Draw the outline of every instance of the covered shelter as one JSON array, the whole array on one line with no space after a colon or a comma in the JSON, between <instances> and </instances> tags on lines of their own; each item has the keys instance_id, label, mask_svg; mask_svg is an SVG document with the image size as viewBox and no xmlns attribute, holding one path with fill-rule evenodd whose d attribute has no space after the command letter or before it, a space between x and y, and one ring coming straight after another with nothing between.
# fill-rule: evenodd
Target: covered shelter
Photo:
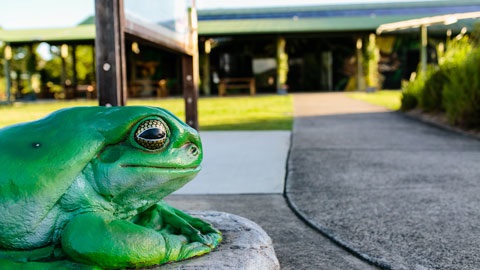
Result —
<instances>
[{"instance_id":1,"label":"covered shelter","mask_svg":"<svg viewBox=\"0 0 480 270\"><path fill-rule=\"evenodd\" d=\"M91 24L81 24L75 27L63 28L41 29L10 30L0 29L0 41L5 42L4 55L4 70L7 81L7 102L10 101L9 93L11 85L14 84L19 88L17 95L20 96L22 88L27 88L24 93L34 92L42 97L48 97L47 90L38 86L32 86L31 84L35 71L35 67L37 60L33 52L35 46L42 43L46 43L57 48L57 55L61 60L61 81L55 83L60 84L62 93L69 97L78 96L78 90L92 93L94 91L92 83L94 82L93 69L91 78L90 85L78 85L76 65L77 61L77 47L83 45L91 48L92 64L94 63L94 51L95 25ZM27 63L25 73L21 74L15 74L14 79L11 75L11 62L19 59L14 59L14 50L21 49L25 50L24 57ZM67 79L67 58L70 58L71 66L71 79ZM19 81L23 78L27 83L23 84ZM12 79L18 82L11 82Z\"/></svg>"},{"instance_id":2,"label":"covered shelter","mask_svg":"<svg viewBox=\"0 0 480 270\"><path fill-rule=\"evenodd\" d=\"M197 88L197 79L201 84L201 91L204 95L240 93L258 93L302 91L336 91L364 89L371 87L398 88L402 79L407 79L412 71L416 70L420 58L435 62L434 53L422 58L420 52L419 31L411 28L405 30L389 32L381 30L382 36L375 35L379 26L452 14L480 12L480 3L475 0L443 1L438 0L428 1L363 4L302 6L270 8L199 10L198 24L193 24L189 31L198 31L199 62L195 60L193 42L186 46L187 36L184 27L191 20L187 12L180 19L153 18L145 24L141 14L149 9L135 10L135 1L125 0L126 10L125 20L122 27L125 74L125 89L128 96L163 96L167 94L182 95L186 84ZM10 86L20 79L30 82L34 72L28 71L34 64L34 57L27 60L27 72L13 79L9 69L18 60L12 59L16 49L22 48L26 59L35 45L45 42L57 48L57 56L62 62L62 75L58 85L64 97L96 97L97 81L93 72L98 51L94 49L96 16L92 16L77 26L58 29L0 30L0 41L4 43L5 76ZM474 19L458 19L454 24L429 26L429 36L441 39L447 38L447 32L455 34L464 31L472 31ZM92 73L87 81L76 79L76 51L79 46L90 46ZM172 0L160 3L164 13L174 13L176 2ZM200 70L191 75L192 80L187 80L184 67L188 64L194 70ZM40 97L49 96L40 89ZM182 33L177 33L175 27L180 27ZM195 77L198 72L201 76L201 81Z\"/></svg>"},{"instance_id":3,"label":"covered shelter","mask_svg":"<svg viewBox=\"0 0 480 270\"><path fill-rule=\"evenodd\" d=\"M168 95L170 91L185 97L187 123L194 127L198 128L197 110L198 86L197 22L195 1L145 1L141 3L129 0L95 0L95 15L85 19L80 25L72 27L49 29L8 30L0 29L0 46L3 50L6 84L6 102L11 102L10 88L14 86L16 99L45 98L76 98L81 97L94 98L98 97L100 105L125 106L128 97L158 97ZM34 52L39 44L50 44L50 50L61 62L61 74L56 82L40 81L41 68L37 68L37 58ZM78 78L77 46L90 46L90 55L87 68L89 73L87 85L80 84ZM54 97L50 86L54 86L56 92Z\"/></svg>"},{"instance_id":4,"label":"covered shelter","mask_svg":"<svg viewBox=\"0 0 480 270\"><path fill-rule=\"evenodd\" d=\"M480 18L480 11L475 12L456 13L436 16L396 22L392 23L383 24L378 27L376 31L377 34L406 31L410 31L413 29L420 29L420 42L421 46L420 53L420 66L419 70L423 73L425 73L427 68L427 55L428 37L427 28L430 27L434 34L445 32L448 36L452 36L452 30L449 25L455 24L462 20L461 27L463 28L459 30L457 26L456 32L464 34L472 28L473 24L477 18Z\"/></svg>"},{"instance_id":5,"label":"covered shelter","mask_svg":"<svg viewBox=\"0 0 480 270\"><path fill-rule=\"evenodd\" d=\"M202 82L202 90L206 94L219 92L222 80L239 77L255 78L257 92L320 91L364 90L373 87L398 88L402 79L408 78L408 73L415 69L418 62L418 40L416 32L405 32L379 36L375 35L377 28L381 25L395 22L456 13L480 11L480 2L471 0L453 1L438 1L430 1L335 5L326 5L255 9L231 9L203 10L199 12L199 33ZM455 33L465 26L462 21L448 26ZM381 79L377 82L369 76L377 71L377 64ZM467 25L467 29L471 31L472 25Z\"/></svg>"}]
</instances>

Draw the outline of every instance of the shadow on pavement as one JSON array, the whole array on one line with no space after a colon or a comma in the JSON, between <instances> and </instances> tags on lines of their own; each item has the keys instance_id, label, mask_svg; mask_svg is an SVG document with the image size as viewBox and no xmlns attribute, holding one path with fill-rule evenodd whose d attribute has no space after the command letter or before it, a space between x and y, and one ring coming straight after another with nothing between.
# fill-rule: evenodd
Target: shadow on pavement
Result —
<instances>
[{"instance_id":1,"label":"shadow on pavement","mask_svg":"<svg viewBox=\"0 0 480 270\"><path fill-rule=\"evenodd\" d=\"M452 132L429 126L394 112L373 112L299 117L295 119L286 186L286 195L298 214L319 230L357 255L383 268L402 269L476 269L480 263L478 255L480 248L479 228L480 214L480 203L478 195L480 191L480 141Z\"/></svg>"}]
</instances>

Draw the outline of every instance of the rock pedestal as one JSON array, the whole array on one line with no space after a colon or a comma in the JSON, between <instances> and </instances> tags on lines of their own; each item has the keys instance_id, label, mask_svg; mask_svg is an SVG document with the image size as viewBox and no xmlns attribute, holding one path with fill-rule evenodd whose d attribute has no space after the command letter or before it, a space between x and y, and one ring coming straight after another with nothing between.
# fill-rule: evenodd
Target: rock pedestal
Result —
<instances>
[{"instance_id":1,"label":"rock pedestal","mask_svg":"<svg viewBox=\"0 0 480 270\"><path fill-rule=\"evenodd\" d=\"M233 269L256 270L260 269L265 270L280 270L280 265L274 251L271 239L261 227L255 223L245 218L236 215L220 212L209 211L207 212L193 212L187 212L193 216L198 217L211 223L223 233L223 240L219 246L212 252L203 256L183 261L160 266L153 269L162 270L185 269L208 269L229 270Z\"/></svg>"}]
</instances>

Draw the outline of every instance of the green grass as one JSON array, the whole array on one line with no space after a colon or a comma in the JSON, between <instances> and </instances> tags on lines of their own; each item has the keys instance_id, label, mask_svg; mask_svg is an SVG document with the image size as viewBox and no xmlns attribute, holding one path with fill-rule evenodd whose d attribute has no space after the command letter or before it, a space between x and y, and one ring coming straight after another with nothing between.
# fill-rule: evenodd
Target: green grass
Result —
<instances>
[{"instance_id":1,"label":"green grass","mask_svg":"<svg viewBox=\"0 0 480 270\"><path fill-rule=\"evenodd\" d=\"M362 92L356 92L347 95L350 97L356 99L365 101L369 103L385 107L391 110L399 110L401 105L402 90L385 90L383 91L378 91L370 93Z\"/></svg>"},{"instance_id":2,"label":"green grass","mask_svg":"<svg viewBox=\"0 0 480 270\"><path fill-rule=\"evenodd\" d=\"M293 121L293 101L291 96L267 95L260 95L253 97L222 97L200 98L198 107L200 130L291 130ZM39 119L56 110L67 107L80 106L93 106L97 105L97 101L62 101L23 103L16 103L12 105L0 106L0 127L23 122ZM139 100L132 99L128 101L128 105L158 106L167 109L176 115L181 119L185 119L184 102L183 98L169 98L165 99Z\"/></svg>"}]
</instances>

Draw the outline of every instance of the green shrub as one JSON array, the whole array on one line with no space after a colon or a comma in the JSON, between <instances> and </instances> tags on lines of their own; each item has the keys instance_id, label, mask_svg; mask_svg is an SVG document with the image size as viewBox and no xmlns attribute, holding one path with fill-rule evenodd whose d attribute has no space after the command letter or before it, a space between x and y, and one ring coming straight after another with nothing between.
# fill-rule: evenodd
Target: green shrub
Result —
<instances>
[{"instance_id":1,"label":"green shrub","mask_svg":"<svg viewBox=\"0 0 480 270\"><path fill-rule=\"evenodd\" d=\"M448 80L443 88L443 105L445 108L448 119L451 123L461 125L469 128L480 127L480 53L480 49L477 49L471 52L463 63L456 66L450 69L448 75Z\"/></svg>"},{"instance_id":2,"label":"green shrub","mask_svg":"<svg viewBox=\"0 0 480 270\"><path fill-rule=\"evenodd\" d=\"M471 128L480 126L480 48L475 48L472 42L466 37L447 41L447 51L441 55L438 67L434 66L429 66L425 74L421 74L403 87L402 110L409 110L418 106L424 110L429 111L445 111L448 118L451 123Z\"/></svg>"},{"instance_id":3,"label":"green shrub","mask_svg":"<svg viewBox=\"0 0 480 270\"><path fill-rule=\"evenodd\" d=\"M447 49L439 59L439 66L448 68L453 67L463 64L468 57L474 48L474 47L468 36L463 36L462 38L456 39L448 40L446 46Z\"/></svg>"},{"instance_id":4,"label":"green shrub","mask_svg":"<svg viewBox=\"0 0 480 270\"><path fill-rule=\"evenodd\" d=\"M425 79L423 76L419 76L414 79L403 85L402 90L403 92L401 102L401 110L403 111L407 111L416 108L418 104L421 97L421 91L423 90L425 83Z\"/></svg>"},{"instance_id":5,"label":"green shrub","mask_svg":"<svg viewBox=\"0 0 480 270\"><path fill-rule=\"evenodd\" d=\"M410 93L405 92L402 94L401 103L401 108L399 108L403 111L407 111L416 108L418 103L418 100L416 96Z\"/></svg>"},{"instance_id":6,"label":"green shrub","mask_svg":"<svg viewBox=\"0 0 480 270\"><path fill-rule=\"evenodd\" d=\"M442 100L442 94L443 88L445 84L448 80L448 71L444 68L432 67L428 69L423 89L419 93L419 106L423 109L427 111L443 111Z\"/></svg>"}]
</instances>

